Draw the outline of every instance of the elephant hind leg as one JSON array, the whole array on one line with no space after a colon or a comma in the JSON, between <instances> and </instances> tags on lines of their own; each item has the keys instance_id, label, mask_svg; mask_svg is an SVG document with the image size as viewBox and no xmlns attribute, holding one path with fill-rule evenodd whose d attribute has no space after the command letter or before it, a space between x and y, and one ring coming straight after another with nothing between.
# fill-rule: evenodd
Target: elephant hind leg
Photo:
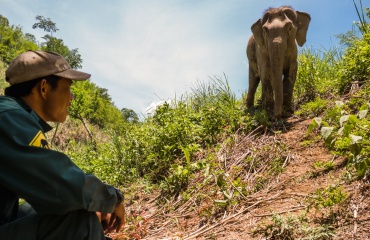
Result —
<instances>
[{"instance_id":1,"label":"elephant hind leg","mask_svg":"<svg viewBox=\"0 0 370 240\"><path fill-rule=\"evenodd\" d=\"M294 113L294 109L292 100L293 96L294 81L292 78L288 77L286 78L284 78L283 85L284 90L283 91L283 108L285 112L287 112L288 115L290 115Z\"/></svg>"},{"instance_id":2,"label":"elephant hind leg","mask_svg":"<svg viewBox=\"0 0 370 240\"><path fill-rule=\"evenodd\" d=\"M287 114L288 115L290 115L294 113L293 99L293 92L296 79L298 64L297 66L297 61L293 61L290 65L289 69L286 69L283 74L284 75L283 82L283 108Z\"/></svg>"},{"instance_id":3,"label":"elephant hind leg","mask_svg":"<svg viewBox=\"0 0 370 240\"><path fill-rule=\"evenodd\" d=\"M256 75L254 71L250 66L249 68L249 83L247 96L246 103L247 107L249 108L253 107L254 103L256 90L260 81L260 77Z\"/></svg>"}]
</instances>

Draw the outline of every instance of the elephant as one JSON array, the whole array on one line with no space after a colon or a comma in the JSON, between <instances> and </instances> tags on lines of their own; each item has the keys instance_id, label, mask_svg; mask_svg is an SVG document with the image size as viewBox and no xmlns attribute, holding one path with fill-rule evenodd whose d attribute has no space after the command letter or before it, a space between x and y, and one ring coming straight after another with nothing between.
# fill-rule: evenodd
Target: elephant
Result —
<instances>
[{"instance_id":1,"label":"elephant","mask_svg":"<svg viewBox=\"0 0 370 240\"><path fill-rule=\"evenodd\" d=\"M294 111L292 101L294 84L295 84L298 66L296 41L301 48L306 41L306 36L311 18L308 13L293 10L290 6L283 6L278 8L270 8L265 11L262 18L258 20L251 26L252 34L248 42L246 51L249 64L249 84L246 102L247 108L253 107L256 90L260 81L262 82L262 108L268 111L272 111L272 105L274 118L279 118L291 115ZM282 114L288 112L288 114Z\"/></svg>"}]
</instances>

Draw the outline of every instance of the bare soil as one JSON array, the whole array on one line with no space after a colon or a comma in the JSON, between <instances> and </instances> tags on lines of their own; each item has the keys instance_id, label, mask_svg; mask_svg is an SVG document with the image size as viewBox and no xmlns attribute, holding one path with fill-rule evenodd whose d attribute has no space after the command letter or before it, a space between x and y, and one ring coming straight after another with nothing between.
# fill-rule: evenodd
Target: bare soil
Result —
<instances>
[{"instance_id":1,"label":"bare soil","mask_svg":"<svg viewBox=\"0 0 370 240\"><path fill-rule=\"evenodd\" d=\"M141 194L127 198L128 222L123 232L112 237L119 239L216 239L220 240L247 239L295 239L287 233L283 236L277 234L269 237L264 233L267 225L273 223L271 218L275 213L282 217L291 217L305 216L312 228L319 226L330 226L331 231L335 234L331 239L370 239L370 185L368 179L357 179L352 171L346 168L347 158L333 155L325 146L318 133L312 133L307 137L307 129L312 120L292 117L282 124L278 124L277 131L267 131L263 134L252 136L236 136L234 145L229 148L219 150L218 157L226 156L224 160L227 173L232 174L231 169L249 154L250 149L257 149L264 141L263 149L275 142L285 146L282 152L284 156L283 171L269 178L263 189L247 196L239 197L239 201L224 208L214 208L214 201L220 194L206 184L202 185L205 178L201 175L197 176L190 182L194 190L186 201L180 197L166 200L159 192L154 190L144 191ZM312 200L319 189L327 189L331 186L341 187L342 191L346 196L344 201L329 207L320 207ZM317 163L326 163L331 161L335 164L331 168L318 167ZM322 237L313 239L330 239ZM201 193L207 196L200 198Z\"/></svg>"}]
</instances>

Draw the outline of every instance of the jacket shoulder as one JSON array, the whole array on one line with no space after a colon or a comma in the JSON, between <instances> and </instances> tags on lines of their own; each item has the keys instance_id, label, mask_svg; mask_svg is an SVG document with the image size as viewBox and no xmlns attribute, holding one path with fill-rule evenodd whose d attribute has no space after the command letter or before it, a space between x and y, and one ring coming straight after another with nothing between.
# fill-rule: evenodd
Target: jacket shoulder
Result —
<instances>
[{"instance_id":1,"label":"jacket shoulder","mask_svg":"<svg viewBox=\"0 0 370 240\"><path fill-rule=\"evenodd\" d=\"M1 113L12 110L21 110L22 108L19 104L14 98L6 96L0 96L0 113Z\"/></svg>"}]
</instances>

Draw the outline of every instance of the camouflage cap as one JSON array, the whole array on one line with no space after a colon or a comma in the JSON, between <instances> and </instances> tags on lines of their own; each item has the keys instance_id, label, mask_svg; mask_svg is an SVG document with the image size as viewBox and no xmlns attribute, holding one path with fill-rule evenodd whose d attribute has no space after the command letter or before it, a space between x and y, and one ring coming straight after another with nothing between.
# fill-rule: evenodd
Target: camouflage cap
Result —
<instances>
[{"instance_id":1,"label":"camouflage cap","mask_svg":"<svg viewBox=\"0 0 370 240\"><path fill-rule=\"evenodd\" d=\"M59 54L52 52L39 50L35 51L30 50L21 54L12 61L7 69L5 73L6 77L6 81L12 85L51 75L55 75L61 77L73 80L86 80L90 78L90 74L79 71L72 69L64 57Z\"/></svg>"}]
</instances>

